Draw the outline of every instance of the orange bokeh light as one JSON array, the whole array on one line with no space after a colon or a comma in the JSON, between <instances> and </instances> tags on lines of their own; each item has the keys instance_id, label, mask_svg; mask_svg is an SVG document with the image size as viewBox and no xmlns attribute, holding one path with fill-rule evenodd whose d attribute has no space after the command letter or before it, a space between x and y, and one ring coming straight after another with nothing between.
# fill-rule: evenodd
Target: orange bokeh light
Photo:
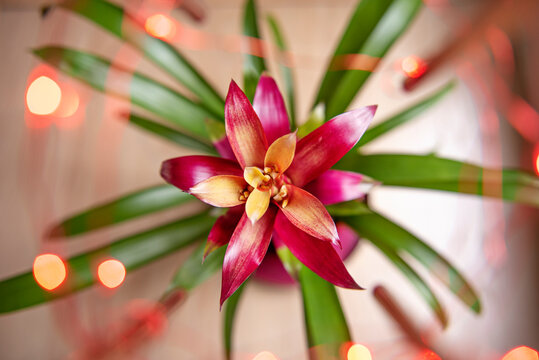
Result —
<instances>
[{"instance_id":1,"label":"orange bokeh light","mask_svg":"<svg viewBox=\"0 0 539 360\"><path fill-rule=\"evenodd\" d=\"M29 111L36 115L48 115L53 113L57 109L61 102L62 94L60 87L54 80L46 76L40 76L33 80L27 89L26 96L26 104Z\"/></svg>"},{"instance_id":2,"label":"orange bokeh light","mask_svg":"<svg viewBox=\"0 0 539 360\"><path fill-rule=\"evenodd\" d=\"M534 165L534 169L538 177L539 175L539 143L537 144L536 144L533 156Z\"/></svg>"},{"instance_id":3,"label":"orange bokeh light","mask_svg":"<svg viewBox=\"0 0 539 360\"><path fill-rule=\"evenodd\" d=\"M98 278L101 283L106 287L111 289L119 286L123 283L126 274L126 270L123 264L119 261L115 259L110 259L104 261L100 263L97 269Z\"/></svg>"},{"instance_id":4,"label":"orange bokeh light","mask_svg":"<svg viewBox=\"0 0 539 360\"><path fill-rule=\"evenodd\" d=\"M371 354L369 350L366 346L359 344L354 344L348 349L347 356L347 360L372 360L372 358Z\"/></svg>"},{"instance_id":5,"label":"orange bokeh light","mask_svg":"<svg viewBox=\"0 0 539 360\"><path fill-rule=\"evenodd\" d=\"M47 290L54 290L62 284L66 278L67 272L65 264L59 256L54 254L41 254L35 258L33 265L33 274L36 281L40 286Z\"/></svg>"},{"instance_id":6,"label":"orange bokeh light","mask_svg":"<svg viewBox=\"0 0 539 360\"><path fill-rule=\"evenodd\" d=\"M405 75L411 78L416 78L420 77L424 73L426 69L426 65L424 61L418 57L413 55L411 55L404 58L401 62L401 68Z\"/></svg>"},{"instance_id":7,"label":"orange bokeh light","mask_svg":"<svg viewBox=\"0 0 539 360\"><path fill-rule=\"evenodd\" d=\"M266 351L263 351L259 353L252 359L255 360L278 360L278 359L275 355L270 352Z\"/></svg>"},{"instance_id":8,"label":"orange bokeh light","mask_svg":"<svg viewBox=\"0 0 539 360\"><path fill-rule=\"evenodd\" d=\"M80 97L75 89L63 83L62 87L62 97L58 107L53 114L58 117L65 118L70 117L76 113L79 107L80 103Z\"/></svg>"},{"instance_id":9,"label":"orange bokeh light","mask_svg":"<svg viewBox=\"0 0 539 360\"><path fill-rule=\"evenodd\" d=\"M146 19L145 25L145 29L147 33L154 37L169 41L172 40L176 32L176 26L174 22L167 16L162 14L154 14Z\"/></svg>"},{"instance_id":10,"label":"orange bokeh light","mask_svg":"<svg viewBox=\"0 0 539 360\"><path fill-rule=\"evenodd\" d=\"M440 356L431 350L429 349L423 349L415 358L415 360L442 360Z\"/></svg>"},{"instance_id":11,"label":"orange bokeh light","mask_svg":"<svg viewBox=\"0 0 539 360\"><path fill-rule=\"evenodd\" d=\"M503 356L502 360L539 360L539 353L535 350L529 347L525 346L520 346L511 350Z\"/></svg>"}]
</instances>

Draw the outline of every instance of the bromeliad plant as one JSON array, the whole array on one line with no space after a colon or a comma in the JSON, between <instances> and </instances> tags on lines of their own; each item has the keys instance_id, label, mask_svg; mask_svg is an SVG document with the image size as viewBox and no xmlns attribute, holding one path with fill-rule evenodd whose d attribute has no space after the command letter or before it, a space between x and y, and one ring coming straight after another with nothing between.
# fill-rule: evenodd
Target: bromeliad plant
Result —
<instances>
[{"instance_id":1,"label":"bromeliad plant","mask_svg":"<svg viewBox=\"0 0 539 360\"><path fill-rule=\"evenodd\" d=\"M366 130L374 114L374 106L345 112L378 63L411 22L421 7L422 0L363 0L359 2L329 63L308 120L296 130L293 76L283 56L288 50L278 24L272 16L267 20L280 54L280 63L286 91L287 108L272 78L263 74L266 70L264 58L246 54L245 59L243 93L236 84L231 83L226 102L184 56L168 43L148 35L138 20L116 5L104 0L74 0L61 7L86 18L137 49L186 88L193 95L188 97L137 72L133 73L98 56L70 48L49 46L34 50L35 55L65 73L99 90L127 100L173 126L167 126L135 113L129 115L129 123L176 144L215 156L190 156L165 161L161 170L165 180L211 205L231 208L218 218L209 210L117 240L106 246L67 259L68 277L65 283L53 291L47 291L37 285L30 271L0 282L0 312L10 312L56 299L92 285L95 281L92 260L106 254L121 261L128 272L198 241L204 240L179 268L160 301L166 305L179 294L184 296L223 266L221 304L227 299L225 312L225 349L230 357L232 325L243 283L262 261L271 240L285 267L301 286L309 347L325 344L327 356L339 356L339 345L351 340L344 315L332 284L349 288L358 288L337 254L339 236L335 224L346 225L378 248L409 278L444 326L447 321L445 312L433 291L402 255L410 254L476 313L480 311L480 301L469 284L449 262L419 238L359 201L364 191L362 185L377 182L382 186L402 186L495 197L539 207L539 184L537 178L523 171L489 169L432 155L382 154L365 156L358 151L371 141L415 117L442 98L453 87L452 82L416 104ZM132 193L68 218L54 226L48 235L52 238L70 238L192 201L194 197L169 185L158 185ZM247 0L244 17L244 36L260 38L254 0ZM356 69L338 66L352 54L373 60L371 68ZM130 80L130 86L110 88L106 80L116 77ZM489 192L494 187L502 191Z\"/></svg>"},{"instance_id":2,"label":"bromeliad plant","mask_svg":"<svg viewBox=\"0 0 539 360\"><path fill-rule=\"evenodd\" d=\"M334 221L325 208L320 198L328 204L353 200L364 195L358 191L362 176L359 174L329 169L356 144L374 116L375 106L366 107L337 116L297 142L296 132L290 133L290 124L283 99L273 79L264 75L259 80L252 107L246 96L232 80L225 104L226 136L233 154L224 154L235 160L203 156L188 156L169 160L163 163L161 174L167 181L212 206L229 208L242 215L238 222L228 219L229 223L217 222L210 233L205 253L229 243L224 259L222 277L221 306L260 265L265 256L275 229L281 242L277 247L285 246L304 264L327 281L346 288L360 288L346 270L334 246L342 247ZM231 236L220 228L236 226ZM313 191L303 190L305 186Z\"/></svg>"}]
</instances>

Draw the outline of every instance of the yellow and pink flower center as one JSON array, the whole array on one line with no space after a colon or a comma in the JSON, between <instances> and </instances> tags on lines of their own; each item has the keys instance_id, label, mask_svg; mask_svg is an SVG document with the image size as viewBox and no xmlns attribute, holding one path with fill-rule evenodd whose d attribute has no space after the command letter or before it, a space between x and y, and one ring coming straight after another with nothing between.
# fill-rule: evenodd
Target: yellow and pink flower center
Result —
<instances>
[{"instance_id":1,"label":"yellow and pink flower center","mask_svg":"<svg viewBox=\"0 0 539 360\"><path fill-rule=\"evenodd\" d=\"M247 188L240 192L239 199L241 201L246 201L253 190L257 190L263 192L269 192L269 197L280 204L283 208L287 206L289 191L286 184L290 184L290 180L284 174L280 173L272 167L265 167L263 170L257 167L247 167L244 171L244 179L249 184Z\"/></svg>"},{"instance_id":2,"label":"yellow and pink flower center","mask_svg":"<svg viewBox=\"0 0 539 360\"><path fill-rule=\"evenodd\" d=\"M295 153L296 137L296 133L291 133L283 136L275 140L269 147L266 152L264 160L264 169L257 166L248 166L244 168L244 179L249 185L239 193L239 201L246 201L246 213L250 220L254 223L264 215L269 205L271 199L282 207L286 207L289 200L290 189L287 185L291 184L289 179L284 174L292 162Z\"/></svg>"}]
</instances>

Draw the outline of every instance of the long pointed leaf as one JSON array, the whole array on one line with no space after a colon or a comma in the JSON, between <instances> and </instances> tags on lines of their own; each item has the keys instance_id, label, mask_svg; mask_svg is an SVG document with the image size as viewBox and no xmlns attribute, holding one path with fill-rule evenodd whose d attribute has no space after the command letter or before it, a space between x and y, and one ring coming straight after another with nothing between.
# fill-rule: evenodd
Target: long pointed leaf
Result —
<instances>
[{"instance_id":1,"label":"long pointed leaf","mask_svg":"<svg viewBox=\"0 0 539 360\"><path fill-rule=\"evenodd\" d=\"M180 191L176 188L167 184L145 188L123 196L114 200L94 207L77 214L64 220L49 230L49 235L53 237L65 236L69 237L89 232L104 227L112 225L144 215L159 211L182 204L195 198L190 195Z\"/></svg>"},{"instance_id":2,"label":"long pointed leaf","mask_svg":"<svg viewBox=\"0 0 539 360\"><path fill-rule=\"evenodd\" d=\"M233 336L234 322L238 305L248 280L238 288L234 294L229 297L226 303L225 308L225 316L223 332L224 338L225 354L225 358L229 360L231 359L232 351Z\"/></svg>"},{"instance_id":3,"label":"long pointed leaf","mask_svg":"<svg viewBox=\"0 0 539 360\"><path fill-rule=\"evenodd\" d=\"M299 279L303 299L304 313L308 344L310 349L310 354L312 359L327 359L340 358L340 351L343 344L351 340L347 324L334 286L321 278L306 267L302 265L299 272Z\"/></svg>"},{"instance_id":4,"label":"long pointed leaf","mask_svg":"<svg viewBox=\"0 0 539 360\"><path fill-rule=\"evenodd\" d=\"M161 40L148 35L137 21L120 7L107 1L101 0L78 0L64 3L64 7L88 19L138 49L148 58L171 75L188 89L193 92L207 109L213 114L216 119L223 119L224 100L185 57L172 46Z\"/></svg>"},{"instance_id":5,"label":"long pointed leaf","mask_svg":"<svg viewBox=\"0 0 539 360\"><path fill-rule=\"evenodd\" d=\"M166 292L172 292L177 290L190 291L199 285L211 276L221 268L224 259L224 255L226 250L226 246L217 249L208 255L203 263L203 256L206 245L206 242L202 242L181 265L176 272Z\"/></svg>"},{"instance_id":6,"label":"long pointed leaf","mask_svg":"<svg viewBox=\"0 0 539 360\"><path fill-rule=\"evenodd\" d=\"M288 48L278 22L272 15L268 15L267 20L275 43L279 50L279 63L285 85L287 102L291 126L292 130L296 127L295 122L295 88L294 79L291 66L290 61L287 57L288 52Z\"/></svg>"},{"instance_id":7,"label":"long pointed leaf","mask_svg":"<svg viewBox=\"0 0 539 360\"><path fill-rule=\"evenodd\" d=\"M368 143L395 128L413 119L436 103L454 88L456 82L452 81L432 94L420 101L374 126L368 129L361 138L356 147L360 147Z\"/></svg>"},{"instance_id":8,"label":"long pointed leaf","mask_svg":"<svg viewBox=\"0 0 539 360\"><path fill-rule=\"evenodd\" d=\"M391 46L405 30L414 18L422 4L422 0L361 0L350 20L325 74L316 100L313 106L321 102L326 104L326 119L329 119L345 111L374 69L379 61L386 53ZM345 69L351 62L354 69L349 70ZM353 65L358 62L360 66Z\"/></svg>"},{"instance_id":9,"label":"long pointed leaf","mask_svg":"<svg viewBox=\"0 0 539 360\"><path fill-rule=\"evenodd\" d=\"M151 262L163 256L171 253L205 236L211 227L214 218L205 213L188 218L172 222L144 232L123 238L108 245L71 258L66 261L67 269L67 278L64 284L56 290L49 292L41 288L34 279L32 271L4 280L0 282L0 313L10 312L39 304L74 293L95 283L96 267L99 261L112 257L122 262L128 272Z\"/></svg>"},{"instance_id":10,"label":"long pointed leaf","mask_svg":"<svg viewBox=\"0 0 539 360\"><path fill-rule=\"evenodd\" d=\"M98 90L129 100L134 104L159 116L202 138L207 138L204 120L212 115L198 104L169 88L139 73L130 71L111 64L108 60L88 53L72 49L60 47L45 47L34 50L34 54L43 60L67 74L85 83Z\"/></svg>"},{"instance_id":11,"label":"long pointed leaf","mask_svg":"<svg viewBox=\"0 0 539 360\"><path fill-rule=\"evenodd\" d=\"M444 328L447 326L447 317L444 309L432 290L407 262L402 259L397 253L373 235L366 239L368 240L381 250L390 261L404 274L415 287L420 294L433 311Z\"/></svg>"},{"instance_id":12,"label":"long pointed leaf","mask_svg":"<svg viewBox=\"0 0 539 360\"><path fill-rule=\"evenodd\" d=\"M217 153L214 148L206 143L186 135L172 128L163 125L141 116L131 113L128 117L129 123L134 125L149 132L172 142L178 145L192 149L201 151L208 154L217 155Z\"/></svg>"},{"instance_id":13,"label":"long pointed leaf","mask_svg":"<svg viewBox=\"0 0 539 360\"><path fill-rule=\"evenodd\" d=\"M335 166L338 168L358 172L370 176L376 180L381 181L383 185L422 188L470 194L496 198L531 205L539 208L539 178L523 171L507 169L494 169L484 168L471 164L429 155L380 154L363 156L350 152Z\"/></svg>"},{"instance_id":14,"label":"long pointed leaf","mask_svg":"<svg viewBox=\"0 0 539 360\"><path fill-rule=\"evenodd\" d=\"M254 0L247 0L244 9L243 28L244 42L248 43L247 52L244 57L244 92L252 103L254 96L256 87L261 74L266 70L265 62L263 56L263 50L260 38L256 5Z\"/></svg>"},{"instance_id":15,"label":"long pointed leaf","mask_svg":"<svg viewBox=\"0 0 539 360\"><path fill-rule=\"evenodd\" d=\"M466 280L448 261L429 246L418 238L412 234L386 218L375 212L368 214L340 218L358 232L361 237L368 239L383 250L387 248L390 253L389 256L392 261L399 262L392 253L394 253L399 256L403 253L407 253L414 257L453 292L458 297L475 312L479 314L481 308L479 299L476 293ZM412 276L409 269L405 269L403 264L396 264L401 270L406 272L407 276ZM414 282L415 287L420 285L417 279ZM424 296L428 295L424 289L421 293Z\"/></svg>"}]
</instances>

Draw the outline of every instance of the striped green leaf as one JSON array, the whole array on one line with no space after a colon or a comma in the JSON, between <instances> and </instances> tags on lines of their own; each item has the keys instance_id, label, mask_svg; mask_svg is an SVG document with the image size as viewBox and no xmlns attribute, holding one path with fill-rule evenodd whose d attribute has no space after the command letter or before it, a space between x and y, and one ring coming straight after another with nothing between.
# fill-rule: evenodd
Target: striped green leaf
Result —
<instances>
[{"instance_id":1,"label":"striped green leaf","mask_svg":"<svg viewBox=\"0 0 539 360\"><path fill-rule=\"evenodd\" d=\"M407 28L415 17L422 4L422 0L361 0L354 11L329 64L314 104L322 103L326 104L326 119L329 119L345 111L363 85L369 77L376 66L392 45ZM347 69L351 63L353 69ZM355 66L359 63L365 66Z\"/></svg>"},{"instance_id":2,"label":"striped green leaf","mask_svg":"<svg viewBox=\"0 0 539 360\"><path fill-rule=\"evenodd\" d=\"M206 236L215 219L206 213L203 213L192 217L175 221L143 232L120 239L100 248L66 259L67 271L67 279L58 289L49 292L40 287L36 282L31 271L0 281L0 313L10 312L36 305L72 294L89 286L96 282L96 266L102 259L113 258L122 262L128 273L138 268L190 244Z\"/></svg>"},{"instance_id":3,"label":"striped green leaf","mask_svg":"<svg viewBox=\"0 0 539 360\"><path fill-rule=\"evenodd\" d=\"M539 179L532 174L517 170L507 169L490 169L467 163L438 157L431 155L416 155L394 154L360 155L350 151L335 167L345 170L355 171L369 176L387 186L411 187L446 191L490 197L526 204L539 208Z\"/></svg>"},{"instance_id":4,"label":"striped green leaf","mask_svg":"<svg viewBox=\"0 0 539 360\"><path fill-rule=\"evenodd\" d=\"M187 194L168 184L163 184L142 189L126 195L106 203L98 205L68 218L53 226L49 231L49 236L54 237L66 236L71 237L105 227L113 225L145 215L179 205L194 199L191 195Z\"/></svg>"},{"instance_id":5,"label":"striped green leaf","mask_svg":"<svg viewBox=\"0 0 539 360\"><path fill-rule=\"evenodd\" d=\"M95 89L130 101L134 104L176 125L192 134L204 139L208 137L206 132L204 120L212 115L203 108L203 107L175 91L141 74L113 65L106 59L85 52L67 48L51 46L34 50L34 54L46 62L72 77L89 85Z\"/></svg>"},{"instance_id":6,"label":"striped green leaf","mask_svg":"<svg viewBox=\"0 0 539 360\"><path fill-rule=\"evenodd\" d=\"M252 102L260 76L266 69L264 58L257 55L263 55L259 52L263 51L258 22L256 4L254 0L247 0L244 7L243 28L244 41L247 45L247 51L244 57L244 65L243 69L244 79L244 92L251 102Z\"/></svg>"},{"instance_id":7,"label":"striped green leaf","mask_svg":"<svg viewBox=\"0 0 539 360\"><path fill-rule=\"evenodd\" d=\"M166 42L148 35L141 24L131 15L127 13L119 6L104 0L77 0L65 2L62 6L88 19L134 47L143 53L146 57L171 75L200 99L202 105L217 119L223 119L224 100L192 64L178 51L172 46Z\"/></svg>"},{"instance_id":8,"label":"striped green leaf","mask_svg":"<svg viewBox=\"0 0 539 360\"><path fill-rule=\"evenodd\" d=\"M301 266L298 276L302 294L304 311L304 317L308 343L310 350L311 358L316 359L341 359L340 352L342 345L352 340L350 334L342 308L334 286L330 283L321 278L306 267Z\"/></svg>"},{"instance_id":9,"label":"striped green leaf","mask_svg":"<svg viewBox=\"0 0 539 360\"><path fill-rule=\"evenodd\" d=\"M478 296L466 279L444 258L428 245L406 230L374 211L366 214L339 218L349 225L362 237L372 242L384 252L410 279L431 306L440 319L444 323L445 316L434 295L422 284L422 280L412 273L412 269L399 257L406 253L410 255L422 264L465 304L471 308L474 312L479 313L481 308Z\"/></svg>"},{"instance_id":10,"label":"striped green leaf","mask_svg":"<svg viewBox=\"0 0 539 360\"><path fill-rule=\"evenodd\" d=\"M128 122L148 132L181 146L206 153L212 155L218 155L213 146L207 144L207 143L186 135L174 129L133 113L128 115Z\"/></svg>"}]
</instances>

